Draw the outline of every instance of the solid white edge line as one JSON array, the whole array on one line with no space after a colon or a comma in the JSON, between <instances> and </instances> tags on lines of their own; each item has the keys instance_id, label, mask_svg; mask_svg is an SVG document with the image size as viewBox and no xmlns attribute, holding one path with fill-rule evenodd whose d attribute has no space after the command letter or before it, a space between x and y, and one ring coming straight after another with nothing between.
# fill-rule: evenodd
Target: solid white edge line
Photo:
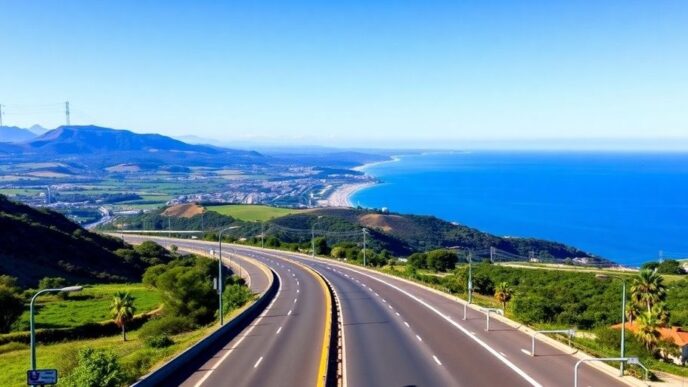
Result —
<instances>
[{"instance_id":1,"label":"solid white edge line","mask_svg":"<svg viewBox=\"0 0 688 387\"><path fill-rule=\"evenodd\" d=\"M277 277L279 281L280 285L276 294L274 298L271 302L261 314L252 324L235 344L222 356L194 386L195 387L200 387L210 376L219 366L241 343L251 332L258 324L272 307L281 294L283 282L277 271L272 271Z\"/></svg>"},{"instance_id":2,"label":"solid white edge line","mask_svg":"<svg viewBox=\"0 0 688 387\"><path fill-rule=\"evenodd\" d=\"M506 365L532 385L537 387L541 387L543 386L525 372L495 350L486 343L473 334L469 334L469 331L433 306L410 293L386 281L371 275L348 267L347 269L382 283L396 290L414 300L427 308L464 333Z\"/></svg>"}]
</instances>

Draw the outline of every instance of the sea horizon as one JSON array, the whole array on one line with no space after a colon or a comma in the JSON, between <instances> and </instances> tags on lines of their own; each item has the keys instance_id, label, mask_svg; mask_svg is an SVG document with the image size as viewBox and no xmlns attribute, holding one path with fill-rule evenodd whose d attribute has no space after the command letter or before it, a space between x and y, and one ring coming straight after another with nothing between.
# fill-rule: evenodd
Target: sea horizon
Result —
<instances>
[{"instance_id":1,"label":"sea horizon","mask_svg":"<svg viewBox=\"0 0 688 387\"><path fill-rule=\"evenodd\" d=\"M359 187L350 193L348 200L351 205L367 208L387 208L393 212L431 215L500 236L545 239L574 246L594 255L628 266L638 266L644 262L664 258L688 258L688 244L682 236L688 234L688 225L681 225L681 219L688 219L688 205L683 198L688 197L688 152L679 151L599 150L460 150L394 154L390 160L361 165L357 169L377 179L378 184Z\"/></svg>"}]
</instances>

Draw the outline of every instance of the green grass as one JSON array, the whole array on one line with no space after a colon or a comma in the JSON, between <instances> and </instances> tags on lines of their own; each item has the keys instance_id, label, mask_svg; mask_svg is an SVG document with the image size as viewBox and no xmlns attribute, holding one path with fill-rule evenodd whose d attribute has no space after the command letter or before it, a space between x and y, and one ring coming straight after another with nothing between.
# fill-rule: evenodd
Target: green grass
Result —
<instances>
[{"instance_id":1,"label":"green grass","mask_svg":"<svg viewBox=\"0 0 688 387\"><path fill-rule=\"evenodd\" d=\"M41 296L37 301L38 309L35 318L37 328L65 328L78 326L90 322L99 322L111 319L110 306L114 293L121 291L127 291L135 298L136 314L157 309L161 303L161 297L157 290L148 288L141 284L104 284L86 288L80 292L71 294L68 299L63 300L56 296L50 295ZM29 313L27 309L20 319L18 330L29 330Z\"/></svg>"},{"instance_id":2,"label":"green grass","mask_svg":"<svg viewBox=\"0 0 688 387\"><path fill-rule=\"evenodd\" d=\"M117 355L123 367L134 373L134 377L142 376L200 340L217 328L216 324L192 331L171 336L175 343L169 347L161 349L154 349L146 347L136 331L128 333L128 341L123 342L120 335L97 339L83 340L45 345L38 345L37 350L37 368L56 368L61 379L67 375L75 365L76 354L80 350L85 348L104 349L112 351ZM29 349L28 345L13 343L0 345L0 386L26 386L26 373L29 363ZM253 303L249 303L243 307L232 311L227 315L227 320L231 319Z\"/></svg>"},{"instance_id":3,"label":"green grass","mask_svg":"<svg viewBox=\"0 0 688 387\"><path fill-rule=\"evenodd\" d=\"M285 208L273 207L261 205L221 205L219 206L210 206L206 207L208 211L213 211L221 214L230 216L243 221L266 221L275 218L299 212L303 210Z\"/></svg>"}]
</instances>

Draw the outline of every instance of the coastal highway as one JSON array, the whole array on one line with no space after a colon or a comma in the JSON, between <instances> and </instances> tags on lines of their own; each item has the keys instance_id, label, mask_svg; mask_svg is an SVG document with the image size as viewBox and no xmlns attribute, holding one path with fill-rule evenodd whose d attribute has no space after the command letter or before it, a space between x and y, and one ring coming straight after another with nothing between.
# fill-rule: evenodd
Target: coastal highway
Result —
<instances>
[{"instance_id":1,"label":"coastal highway","mask_svg":"<svg viewBox=\"0 0 688 387\"><path fill-rule=\"evenodd\" d=\"M540 356L529 356L531 337L493 318L489 332L485 332L485 314L469 309L468 319L463 321L463 307L451 300L415 284L328 260L307 258L299 254L243 248L239 248L242 254L269 258L278 262L285 258L306 264L324 275L332 284L342 306L345 347L345 372L348 386L495 386L499 385L520 386L572 386L576 358L544 343L538 343ZM580 386L620 386L627 385L615 378L584 364L580 371L579 380Z\"/></svg>"},{"instance_id":2,"label":"coastal highway","mask_svg":"<svg viewBox=\"0 0 688 387\"><path fill-rule=\"evenodd\" d=\"M263 313L238 335L219 350L201 361L196 369L189 370L177 384L188 386L317 386L322 369L326 314L326 290L323 283L314 273L300 265L289 262L271 263L270 268L277 274L280 286L276 296ZM258 266L234 253L231 245L223 246L224 262L229 257L247 271L250 277L251 289L255 292L265 292L269 283L267 276ZM173 240L179 250L206 251L218 245L199 241ZM170 245L170 239L127 235L124 239L131 243L139 243L144 240L153 240L163 245Z\"/></svg>"},{"instance_id":3,"label":"coastal highway","mask_svg":"<svg viewBox=\"0 0 688 387\"><path fill-rule=\"evenodd\" d=\"M576 358L544 343L538 342L539 356L533 357L529 355L531 337L493 318L489 332L485 332L485 317L483 313L469 309L468 320L463 320L463 307L454 301L418 285L331 260L309 258L304 255L239 246L233 246L238 253L259 260L273 268L294 267L292 262L298 262L314 269L328 279L341 303L344 331L344 370L346 385L351 386L485 386L499 385L520 386L572 386ZM580 386L619 386L626 385L620 380L585 364L579 374ZM308 343L307 339L280 350L290 351ZM282 382L273 385L289 385Z\"/></svg>"}]
</instances>

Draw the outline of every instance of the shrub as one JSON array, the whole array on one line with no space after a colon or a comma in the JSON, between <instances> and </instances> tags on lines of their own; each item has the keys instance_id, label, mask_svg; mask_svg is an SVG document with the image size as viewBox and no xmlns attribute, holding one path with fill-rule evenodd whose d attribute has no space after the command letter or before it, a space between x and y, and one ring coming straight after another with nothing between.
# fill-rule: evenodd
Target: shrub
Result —
<instances>
[{"instance_id":1,"label":"shrub","mask_svg":"<svg viewBox=\"0 0 688 387\"><path fill-rule=\"evenodd\" d=\"M165 335L173 335L194 329L194 324L191 318L179 316L166 316L161 318L151 320L142 326L139 331L139 337L144 339L156 336Z\"/></svg>"},{"instance_id":2,"label":"shrub","mask_svg":"<svg viewBox=\"0 0 688 387\"><path fill-rule=\"evenodd\" d=\"M149 337L144 340L145 344L152 348L164 348L170 346L174 344L174 341L167 335L163 334Z\"/></svg>"},{"instance_id":3,"label":"shrub","mask_svg":"<svg viewBox=\"0 0 688 387\"><path fill-rule=\"evenodd\" d=\"M83 387L115 387L121 385L125 380L126 376L121 367L115 354L109 351L87 348L80 351L78 357L78 365L68 377L64 379L63 384L68 386Z\"/></svg>"},{"instance_id":4,"label":"shrub","mask_svg":"<svg viewBox=\"0 0 688 387\"><path fill-rule=\"evenodd\" d=\"M427 267L432 270L444 272L450 270L454 269L458 260L457 253L451 250L441 249L439 250L434 250L428 253L427 254Z\"/></svg>"},{"instance_id":5,"label":"shrub","mask_svg":"<svg viewBox=\"0 0 688 387\"><path fill-rule=\"evenodd\" d=\"M460 281L458 277L454 275L450 275L445 277L441 281L442 285L452 294L458 294L462 293L467 289L464 283Z\"/></svg>"},{"instance_id":6,"label":"shrub","mask_svg":"<svg viewBox=\"0 0 688 387\"><path fill-rule=\"evenodd\" d=\"M531 296L520 297L515 300L513 304L513 311L518 318L526 324L537 323L548 323L553 321L553 319L557 313L557 307L553 302L553 301L544 297L535 295L536 296L530 295Z\"/></svg>"},{"instance_id":7,"label":"shrub","mask_svg":"<svg viewBox=\"0 0 688 387\"><path fill-rule=\"evenodd\" d=\"M251 299L252 295L250 289L245 286L238 284L233 284L224 288L223 295L223 302L224 312L228 312L241 307L247 303Z\"/></svg>"},{"instance_id":8,"label":"shrub","mask_svg":"<svg viewBox=\"0 0 688 387\"><path fill-rule=\"evenodd\" d=\"M15 289L4 286L0 286L0 333L4 333L9 331L12 325L21 315L24 309L24 303L22 299Z\"/></svg>"},{"instance_id":9,"label":"shrub","mask_svg":"<svg viewBox=\"0 0 688 387\"><path fill-rule=\"evenodd\" d=\"M422 269L427 268L427 255L424 253L415 253L411 255L410 255L407 260L408 265L409 265L417 269Z\"/></svg>"}]
</instances>

